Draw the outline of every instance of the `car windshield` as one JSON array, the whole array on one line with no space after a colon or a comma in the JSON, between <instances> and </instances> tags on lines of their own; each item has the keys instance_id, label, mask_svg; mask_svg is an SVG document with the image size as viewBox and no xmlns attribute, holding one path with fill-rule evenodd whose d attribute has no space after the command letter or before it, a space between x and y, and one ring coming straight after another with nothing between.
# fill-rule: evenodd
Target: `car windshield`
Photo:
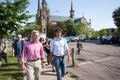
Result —
<instances>
[{"instance_id":1,"label":"car windshield","mask_svg":"<svg viewBox=\"0 0 120 80\"><path fill-rule=\"evenodd\" d=\"M106 36L105 39L111 39L113 37L111 36Z\"/></svg>"}]
</instances>

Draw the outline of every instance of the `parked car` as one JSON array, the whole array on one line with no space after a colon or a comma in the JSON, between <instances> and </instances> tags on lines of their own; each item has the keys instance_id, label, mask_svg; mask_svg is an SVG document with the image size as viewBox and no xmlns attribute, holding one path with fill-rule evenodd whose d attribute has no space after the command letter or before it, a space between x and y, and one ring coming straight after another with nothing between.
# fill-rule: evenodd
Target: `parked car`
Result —
<instances>
[{"instance_id":1,"label":"parked car","mask_svg":"<svg viewBox=\"0 0 120 80\"><path fill-rule=\"evenodd\" d=\"M104 38L107 36L102 36L100 37L100 41L103 45L104 43Z\"/></svg>"},{"instance_id":2,"label":"parked car","mask_svg":"<svg viewBox=\"0 0 120 80\"><path fill-rule=\"evenodd\" d=\"M107 44L111 43L112 36L102 36L101 41L103 44Z\"/></svg>"},{"instance_id":3,"label":"parked car","mask_svg":"<svg viewBox=\"0 0 120 80\"><path fill-rule=\"evenodd\" d=\"M119 42L119 37L115 36L104 36L103 38L102 36L101 42L104 44L118 44Z\"/></svg>"},{"instance_id":4,"label":"parked car","mask_svg":"<svg viewBox=\"0 0 120 80\"><path fill-rule=\"evenodd\" d=\"M75 36L71 38L71 41L74 42L78 40L79 38L79 36Z\"/></svg>"},{"instance_id":5,"label":"parked car","mask_svg":"<svg viewBox=\"0 0 120 80\"><path fill-rule=\"evenodd\" d=\"M79 38L81 41L85 41L86 39L85 35L80 35Z\"/></svg>"},{"instance_id":6,"label":"parked car","mask_svg":"<svg viewBox=\"0 0 120 80\"><path fill-rule=\"evenodd\" d=\"M120 44L120 35L119 37L119 46Z\"/></svg>"},{"instance_id":7,"label":"parked car","mask_svg":"<svg viewBox=\"0 0 120 80\"><path fill-rule=\"evenodd\" d=\"M118 44L119 42L119 37L115 36L111 38L111 44Z\"/></svg>"},{"instance_id":8,"label":"parked car","mask_svg":"<svg viewBox=\"0 0 120 80\"><path fill-rule=\"evenodd\" d=\"M64 37L66 40L68 44L70 42L70 38L68 37Z\"/></svg>"}]
</instances>

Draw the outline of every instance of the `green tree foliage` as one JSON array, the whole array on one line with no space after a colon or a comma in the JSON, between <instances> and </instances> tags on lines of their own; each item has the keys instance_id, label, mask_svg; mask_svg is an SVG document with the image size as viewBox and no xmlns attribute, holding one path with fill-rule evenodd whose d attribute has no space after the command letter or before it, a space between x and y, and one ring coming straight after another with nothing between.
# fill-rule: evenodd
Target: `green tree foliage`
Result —
<instances>
[{"instance_id":1,"label":"green tree foliage","mask_svg":"<svg viewBox=\"0 0 120 80\"><path fill-rule=\"evenodd\" d=\"M63 32L63 35L66 36L71 36L84 35L88 37L89 37L90 34L88 33L90 33L88 29L86 28L86 24L82 23L79 23L75 24L73 20L69 19L69 20L63 22L59 22L56 24L52 24L51 22L48 26L47 31L47 36L52 38L56 35L53 35L56 33L54 33L56 28L62 28Z\"/></svg>"},{"instance_id":2,"label":"green tree foliage","mask_svg":"<svg viewBox=\"0 0 120 80\"><path fill-rule=\"evenodd\" d=\"M118 36L120 36L120 29L117 29L116 34Z\"/></svg>"},{"instance_id":3,"label":"green tree foliage","mask_svg":"<svg viewBox=\"0 0 120 80\"><path fill-rule=\"evenodd\" d=\"M113 16L112 16L114 20L115 25L119 28L117 29L120 29L120 6L117 10L116 8L114 12L113 11Z\"/></svg>"},{"instance_id":4,"label":"green tree foliage","mask_svg":"<svg viewBox=\"0 0 120 80\"><path fill-rule=\"evenodd\" d=\"M92 37L96 37L100 36L98 31L92 31ZM102 33L102 32L101 31L101 33Z\"/></svg>"},{"instance_id":5,"label":"green tree foliage","mask_svg":"<svg viewBox=\"0 0 120 80\"><path fill-rule=\"evenodd\" d=\"M63 31L63 35L66 36L67 34L67 28L64 22L58 22L57 25L57 27L62 29Z\"/></svg>"},{"instance_id":6,"label":"green tree foliage","mask_svg":"<svg viewBox=\"0 0 120 80\"><path fill-rule=\"evenodd\" d=\"M55 31L57 28L61 28L63 31L63 35L66 35L66 30L67 32L66 26L64 22L59 22L56 24L49 23L48 25L47 32L47 36L51 38L55 37Z\"/></svg>"},{"instance_id":7,"label":"green tree foliage","mask_svg":"<svg viewBox=\"0 0 120 80\"><path fill-rule=\"evenodd\" d=\"M37 30L40 31L40 26L37 25L36 22L31 22L33 23L26 23L28 24L24 27L18 30L19 31L15 34L20 34L24 37L30 37L31 34L30 34L33 30Z\"/></svg>"},{"instance_id":8,"label":"green tree foliage","mask_svg":"<svg viewBox=\"0 0 120 80\"><path fill-rule=\"evenodd\" d=\"M108 33L106 29L103 29L99 31L99 35L102 36L107 36Z\"/></svg>"},{"instance_id":9,"label":"green tree foliage","mask_svg":"<svg viewBox=\"0 0 120 80\"><path fill-rule=\"evenodd\" d=\"M76 26L77 30L77 35L85 35L86 31L87 33L85 26L86 28L86 24L82 23L78 23Z\"/></svg>"},{"instance_id":10,"label":"green tree foliage","mask_svg":"<svg viewBox=\"0 0 120 80\"><path fill-rule=\"evenodd\" d=\"M57 24L48 23L50 24L48 24L47 33L47 37L53 38L55 35L55 31Z\"/></svg>"},{"instance_id":11,"label":"green tree foliage","mask_svg":"<svg viewBox=\"0 0 120 80\"><path fill-rule=\"evenodd\" d=\"M65 22L67 31L65 32L67 33L66 36L76 36L77 35L77 31L76 33L77 29L73 20L68 20L66 21Z\"/></svg>"},{"instance_id":12,"label":"green tree foliage","mask_svg":"<svg viewBox=\"0 0 120 80\"><path fill-rule=\"evenodd\" d=\"M10 32L8 33L12 33L14 31L18 31L19 28L21 28L21 24L24 24L28 18L29 18L32 16L27 14L30 12L24 10L28 7L29 3L28 0L5 0L5 1L0 3L0 35L7 35L8 31Z\"/></svg>"}]
</instances>

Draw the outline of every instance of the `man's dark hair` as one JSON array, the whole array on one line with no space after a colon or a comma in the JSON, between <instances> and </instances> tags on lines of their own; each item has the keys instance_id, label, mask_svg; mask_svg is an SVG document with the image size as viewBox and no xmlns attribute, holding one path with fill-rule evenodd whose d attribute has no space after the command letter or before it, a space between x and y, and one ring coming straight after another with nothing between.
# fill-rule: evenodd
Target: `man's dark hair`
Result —
<instances>
[{"instance_id":1,"label":"man's dark hair","mask_svg":"<svg viewBox=\"0 0 120 80\"><path fill-rule=\"evenodd\" d=\"M61 28L57 28L55 31L55 32L60 31L62 34L62 29Z\"/></svg>"}]
</instances>

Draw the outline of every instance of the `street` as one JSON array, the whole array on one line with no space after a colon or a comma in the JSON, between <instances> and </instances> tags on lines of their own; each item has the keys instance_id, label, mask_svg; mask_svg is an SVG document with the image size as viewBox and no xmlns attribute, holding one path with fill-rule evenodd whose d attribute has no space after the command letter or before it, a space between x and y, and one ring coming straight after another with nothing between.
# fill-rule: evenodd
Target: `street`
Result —
<instances>
[{"instance_id":1,"label":"street","mask_svg":"<svg viewBox=\"0 0 120 80\"><path fill-rule=\"evenodd\" d=\"M92 40L94 41L87 40L89 41L83 42L83 48L80 55L76 53L76 42L70 42L69 44L70 52L72 47L73 48L75 49L75 62L76 66L74 68L68 67L67 69L72 72L76 75L80 77L80 80L120 80L120 46L116 45L117 44L112 45L108 44L102 44L97 40Z\"/></svg>"}]
</instances>

